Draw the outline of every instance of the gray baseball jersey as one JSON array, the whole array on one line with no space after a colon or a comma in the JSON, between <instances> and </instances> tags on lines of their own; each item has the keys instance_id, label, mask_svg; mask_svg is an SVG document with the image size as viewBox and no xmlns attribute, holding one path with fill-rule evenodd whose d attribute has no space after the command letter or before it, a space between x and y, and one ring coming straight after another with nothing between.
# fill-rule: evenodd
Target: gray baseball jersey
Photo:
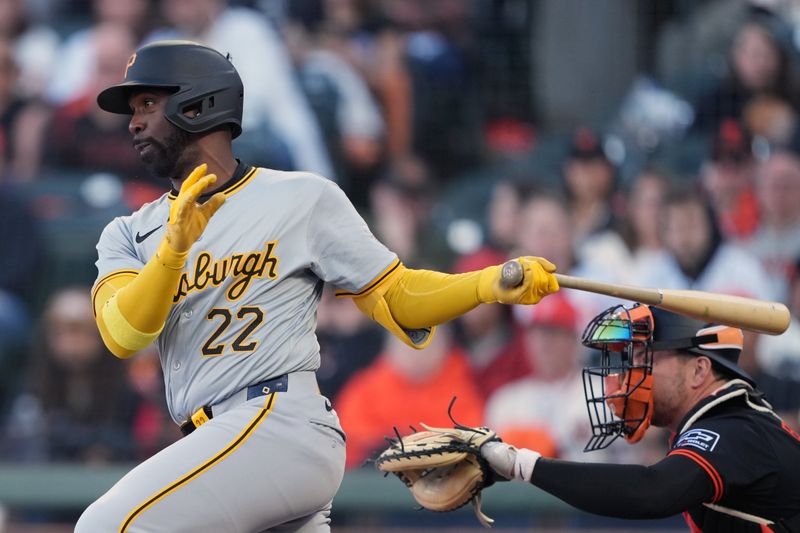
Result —
<instances>
[{"instance_id":1,"label":"gray baseball jersey","mask_svg":"<svg viewBox=\"0 0 800 533\"><path fill-rule=\"evenodd\" d=\"M157 342L165 378L168 407L175 422L186 420L201 405L213 405L247 386L288 372L316 370L320 365L319 347L315 336L316 310L323 282L329 282L346 291L356 291L364 287L394 263L398 258L375 238L342 191L331 181L310 173L277 171L240 165L235 176L223 190L227 198L191 250L173 299L175 303ZM154 254L163 235L171 201L176 197L174 190L129 216L117 218L106 227L98 243L98 283L121 272L139 271Z\"/></svg>"},{"instance_id":2,"label":"gray baseball jersey","mask_svg":"<svg viewBox=\"0 0 800 533\"><path fill-rule=\"evenodd\" d=\"M344 473L345 456L344 435L330 402L319 393L314 373L319 365L319 351L315 336L316 310L323 282L329 282L350 293L366 287L399 264L396 256L378 242L337 185L313 174L251 168L241 164L223 190L227 198L192 248L173 297L175 303L157 342L164 371L169 409L176 422L185 421L196 409L207 405L213 417L186 436L136 467L83 513L75 528L76 533L115 531L122 533L219 531L246 533L267 531L304 533L328 532L331 503ZM104 231L98 244L98 284L121 273L138 271L153 256L164 232L174 191L127 217L115 219Z\"/></svg>"}]
</instances>

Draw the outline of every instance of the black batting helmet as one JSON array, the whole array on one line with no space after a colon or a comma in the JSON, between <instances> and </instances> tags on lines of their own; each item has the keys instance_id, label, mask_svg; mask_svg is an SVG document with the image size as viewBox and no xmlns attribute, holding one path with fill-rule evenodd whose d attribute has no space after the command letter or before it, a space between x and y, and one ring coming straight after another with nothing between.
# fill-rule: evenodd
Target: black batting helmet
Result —
<instances>
[{"instance_id":1,"label":"black batting helmet","mask_svg":"<svg viewBox=\"0 0 800 533\"><path fill-rule=\"evenodd\" d=\"M242 133L241 127L243 104L243 83L238 73L228 57L213 49L194 42L192 41L155 41L138 49L128 60L123 82L102 91L96 99L100 108L113 113L132 114L128 101L132 88L157 88L173 91L166 105L165 117L177 127L191 133L205 132L221 125L230 125L233 139ZM189 117L184 113L192 108L200 112L195 116Z\"/></svg>"}]
</instances>

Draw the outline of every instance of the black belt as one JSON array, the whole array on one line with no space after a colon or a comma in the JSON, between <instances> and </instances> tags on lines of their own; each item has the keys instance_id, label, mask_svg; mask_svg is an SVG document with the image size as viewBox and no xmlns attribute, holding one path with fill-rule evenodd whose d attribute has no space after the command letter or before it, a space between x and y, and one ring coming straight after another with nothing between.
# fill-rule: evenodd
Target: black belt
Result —
<instances>
[{"instance_id":1,"label":"black belt","mask_svg":"<svg viewBox=\"0 0 800 533\"><path fill-rule=\"evenodd\" d=\"M264 381L247 387L246 401L275 392L286 392L288 389L288 373L284 375ZM202 406L193 413L191 417L180 425L180 430L184 436L188 435L196 429L213 418L212 406Z\"/></svg>"}]
</instances>

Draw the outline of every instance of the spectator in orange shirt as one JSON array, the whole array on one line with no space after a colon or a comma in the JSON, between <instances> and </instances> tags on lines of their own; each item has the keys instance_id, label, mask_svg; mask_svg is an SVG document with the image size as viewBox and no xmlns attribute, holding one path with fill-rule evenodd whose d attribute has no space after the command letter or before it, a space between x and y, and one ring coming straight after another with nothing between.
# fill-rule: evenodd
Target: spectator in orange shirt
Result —
<instances>
[{"instance_id":1,"label":"spectator in orange shirt","mask_svg":"<svg viewBox=\"0 0 800 533\"><path fill-rule=\"evenodd\" d=\"M408 347L393 336L388 335L384 351L370 366L356 374L347 382L338 395L335 406L347 438L346 469L358 468L379 449L385 447L385 437L394 435L394 427L406 434L411 426L421 429L420 422L437 427L453 426L447 415L448 406L454 396L458 398L451 413L458 422L467 425L480 425L482 419L483 401L472 379L466 355L452 344L448 328L442 325L426 350L418 351Z\"/></svg>"}]
</instances>

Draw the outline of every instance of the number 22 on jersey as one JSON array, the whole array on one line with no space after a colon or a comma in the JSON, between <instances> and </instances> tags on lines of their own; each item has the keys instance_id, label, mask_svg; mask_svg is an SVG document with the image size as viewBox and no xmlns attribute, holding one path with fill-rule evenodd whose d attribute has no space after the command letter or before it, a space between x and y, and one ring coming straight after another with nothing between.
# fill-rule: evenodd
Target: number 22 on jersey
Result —
<instances>
[{"instance_id":1,"label":"number 22 on jersey","mask_svg":"<svg viewBox=\"0 0 800 533\"><path fill-rule=\"evenodd\" d=\"M259 307L251 306L246 306L239 309L235 316L231 310L226 308L212 308L206 317L209 320L221 320L216 329L205 342L202 348L203 356L219 356L224 355L226 344L217 341L230 327L241 328L238 335L231 344L232 352L252 352L257 348L259 341L255 339L249 339L250 335L260 326L264 319L264 313Z\"/></svg>"}]
</instances>

